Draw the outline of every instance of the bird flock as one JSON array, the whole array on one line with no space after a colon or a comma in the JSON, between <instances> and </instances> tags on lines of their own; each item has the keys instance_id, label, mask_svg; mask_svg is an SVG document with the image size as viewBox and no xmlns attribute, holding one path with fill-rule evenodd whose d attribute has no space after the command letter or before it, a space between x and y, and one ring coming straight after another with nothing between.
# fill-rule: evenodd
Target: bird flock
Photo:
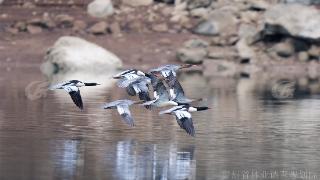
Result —
<instances>
[{"instance_id":1,"label":"bird flock","mask_svg":"<svg viewBox=\"0 0 320 180\"><path fill-rule=\"evenodd\" d=\"M131 69L123 71L113 76L114 79L117 79L117 84L120 88L124 88L130 96L138 96L141 101L134 101L127 99L118 100L104 104L103 109L116 109L126 124L130 126L134 126L134 120L129 109L130 106L136 104L144 107L149 110L169 106L174 106L169 109L158 112L161 115L166 114L175 115L178 125L190 135L195 137L195 132L191 112L202 111L209 109L208 107L196 107L191 105L192 102L203 100L201 99L190 99L186 97L183 89L176 76L178 70L185 68L189 68L196 65L187 64L177 65L169 64L152 69L147 72L135 69ZM95 83L87 83L76 80L71 80L66 82L61 83L51 86L49 89L53 90L58 89L64 89L71 97L75 105L82 110L83 108L83 104L79 88L85 86L96 86L101 84ZM150 97L149 91L151 85L153 93L153 98Z\"/></svg>"}]
</instances>

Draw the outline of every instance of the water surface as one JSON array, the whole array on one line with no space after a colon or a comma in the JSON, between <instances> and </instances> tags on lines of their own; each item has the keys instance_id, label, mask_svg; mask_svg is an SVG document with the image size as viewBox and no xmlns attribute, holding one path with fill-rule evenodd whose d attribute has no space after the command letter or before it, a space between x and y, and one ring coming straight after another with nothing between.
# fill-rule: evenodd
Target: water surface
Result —
<instances>
[{"instance_id":1,"label":"water surface","mask_svg":"<svg viewBox=\"0 0 320 180\"><path fill-rule=\"evenodd\" d=\"M219 87L209 83L208 79L199 75L183 76L180 79L189 97L204 97L206 100L198 105L206 105L213 108L209 111L193 113L193 118L196 131L196 137L192 138L179 128L173 116L158 116L158 111L148 111L138 106L132 108L132 113L136 121L136 126L132 128L125 125L114 110L108 111L101 109L102 103L120 98L127 98L126 94L113 85L109 88L98 88L90 87L81 89L86 110L81 111L74 106L69 95L62 91L52 91L47 93L45 97L33 100L25 96L25 88L31 82L44 80L38 69L29 68L21 70L2 71L0 81L0 179L153 179L320 179L320 147L319 143L320 127L320 96L315 95L283 100L276 100L266 97L264 93L250 92L243 87L252 80L246 79L232 81L231 88L223 86L228 82L223 79L212 81L223 85Z\"/></svg>"}]
</instances>

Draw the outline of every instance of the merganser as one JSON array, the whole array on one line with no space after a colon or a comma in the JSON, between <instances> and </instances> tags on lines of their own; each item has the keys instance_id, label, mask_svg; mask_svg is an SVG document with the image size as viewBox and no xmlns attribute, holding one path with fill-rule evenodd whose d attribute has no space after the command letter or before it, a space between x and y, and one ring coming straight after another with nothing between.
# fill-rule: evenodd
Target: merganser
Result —
<instances>
[{"instance_id":1,"label":"merganser","mask_svg":"<svg viewBox=\"0 0 320 180\"><path fill-rule=\"evenodd\" d=\"M186 97L183 89L181 85L177 79L174 75L173 73L169 73L171 74L165 79L167 84L168 84L169 89L169 93L170 97L171 100L181 104L185 104L190 103L196 101L201 101L202 99L203 98L197 99L190 99Z\"/></svg>"},{"instance_id":2,"label":"merganser","mask_svg":"<svg viewBox=\"0 0 320 180\"><path fill-rule=\"evenodd\" d=\"M130 70L126 70L121 72L116 75L113 76L114 79L118 79L118 84L117 82L118 86L123 83L123 81L129 80L143 76L145 76L145 73L139 70L135 69L128 69ZM126 89L127 93L131 96L135 96L136 94L136 93L133 87L129 85L129 86L126 87Z\"/></svg>"},{"instance_id":3,"label":"merganser","mask_svg":"<svg viewBox=\"0 0 320 180\"><path fill-rule=\"evenodd\" d=\"M49 88L51 90L59 89L63 89L67 92L68 92L72 99L75 105L81 109L82 111L83 109L83 104L82 99L80 93L79 87L88 86L96 86L101 84L95 83L85 83L78 80L71 80L66 82L65 82L54 85Z\"/></svg>"},{"instance_id":4,"label":"merganser","mask_svg":"<svg viewBox=\"0 0 320 180\"><path fill-rule=\"evenodd\" d=\"M167 78L170 74L171 72L175 77L176 75L176 71L177 71L184 68L189 68L193 66L198 66L196 65L189 64L177 65L173 64L170 64L162 66L149 70L149 72L157 73L161 73L163 77Z\"/></svg>"},{"instance_id":5,"label":"merganser","mask_svg":"<svg viewBox=\"0 0 320 180\"><path fill-rule=\"evenodd\" d=\"M195 136L195 132L192 119L191 112L201 111L209 109L208 107L193 107L188 104L184 104L186 105L181 105L173 107L170 109L159 112L160 115L164 114L168 114L175 115L178 125L188 133L189 135L194 136Z\"/></svg>"},{"instance_id":6,"label":"merganser","mask_svg":"<svg viewBox=\"0 0 320 180\"><path fill-rule=\"evenodd\" d=\"M142 104L143 105L149 105L152 107L162 107L172 105L178 105L178 103L170 100L170 97L165 85L164 84L162 81L162 80L152 73L147 74L145 75L151 79L151 84L153 88L153 95L154 99L150 101L148 101Z\"/></svg>"},{"instance_id":7,"label":"merganser","mask_svg":"<svg viewBox=\"0 0 320 180\"><path fill-rule=\"evenodd\" d=\"M129 108L130 105L142 103L142 101L137 101L135 102L131 100L123 99L125 100L119 100L108 103L107 103L102 107L105 109L117 109L118 112L121 116L124 121L130 126L134 126L134 120L131 115Z\"/></svg>"},{"instance_id":8,"label":"merganser","mask_svg":"<svg viewBox=\"0 0 320 180\"><path fill-rule=\"evenodd\" d=\"M149 95L149 89L148 84L151 83L151 79L145 76L139 76L139 77L118 82L118 86L122 88L132 87L134 92L139 95L139 99L142 100L146 101L150 101L151 99ZM151 108L148 106L146 106L147 109Z\"/></svg>"}]
</instances>

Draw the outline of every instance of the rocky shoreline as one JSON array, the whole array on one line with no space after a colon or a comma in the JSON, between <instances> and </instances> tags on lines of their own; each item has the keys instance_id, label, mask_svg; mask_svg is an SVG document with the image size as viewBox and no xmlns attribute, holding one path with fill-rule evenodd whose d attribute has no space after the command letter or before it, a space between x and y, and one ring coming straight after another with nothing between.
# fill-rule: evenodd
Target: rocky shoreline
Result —
<instances>
[{"instance_id":1,"label":"rocky shoreline","mask_svg":"<svg viewBox=\"0 0 320 180\"><path fill-rule=\"evenodd\" d=\"M21 4L10 5L6 0L0 6L1 12L0 17L3 21L0 27L0 33L13 37L22 34L38 35L44 33L56 33L63 32L68 35L81 36L112 37L116 39L132 34L141 34L166 33L178 36L182 34L190 34L190 38L173 51L176 51L176 59L182 63L188 63L203 64L205 74L235 76L242 74L251 74L263 71L274 71L287 74L311 74L311 77L319 76L318 74L320 55L320 13L319 9L320 1L316 0L303 1L299 0L233 0L229 1L221 0L120 0L113 1L107 0L96 0L80 5L75 1L69 1L58 7L59 11L50 11L50 6L45 8L39 2L27 1ZM30 16L22 16L12 21L13 16L12 9L30 13ZM161 40L163 46L171 44L174 39ZM68 13L67 8L72 8L74 13Z\"/></svg>"}]
</instances>

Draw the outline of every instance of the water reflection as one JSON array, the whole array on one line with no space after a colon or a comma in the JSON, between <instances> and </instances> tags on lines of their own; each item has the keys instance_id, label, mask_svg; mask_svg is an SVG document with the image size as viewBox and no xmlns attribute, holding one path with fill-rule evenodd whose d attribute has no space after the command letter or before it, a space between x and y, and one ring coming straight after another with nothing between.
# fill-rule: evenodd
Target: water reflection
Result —
<instances>
[{"instance_id":1,"label":"water reflection","mask_svg":"<svg viewBox=\"0 0 320 180\"><path fill-rule=\"evenodd\" d=\"M320 157L320 146L319 142L320 128L320 95L316 85L318 80L305 77L293 77L289 79L296 82L294 96L290 99L278 99L270 98L272 83L278 80L264 74L252 75L248 78L214 77L204 76L200 73L182 74L179 77L187 95L194 98L202 97L207 100L198 104L213 107L210 111L192 114L197 136L192 138L179 128L173 116L158 116L158 111L147 111L143 108L133 107L132 112L136 120L136 127L132 128L125 125L115 111L105 111L99 107L106 101L127 97L125 92L121 91L112 84L107 88L95 89L85 95L88 88L82 90L86 109L80 112L73 104L65 92L49 92L46 97L33 100L28 99L25 95L25 87L32 81L41 81L45 80L38 71L18 72L1 73L1 76L8 80L6 84L0 84L0 179L232 179L232 173L236 173L237 179L247 172L259 173L274 171L278 173L285 172L296 172L300 170L311 173L319 179ZM290 176L282 176L274 179L300 179Z\"/></svg>"},{"instance_id":2,"label":"water reflection","mask_svg":"<svg viewBox=\"0 0 320 180\"><path fill-rule=\"evenodd\" d=\"M156 144L143 144L137 143L131 140L127 141L119 141L117 144L116 155L116 176L114 177L119 177L121 179L142 179L146 177L150 177L147 179L195 179L196 175L196 161L193 159L195 146L179 148L175 144L171 144L168 148L163 149ZM142 149L142 152L138 151Z\"/></svg>"}]
</instances>

